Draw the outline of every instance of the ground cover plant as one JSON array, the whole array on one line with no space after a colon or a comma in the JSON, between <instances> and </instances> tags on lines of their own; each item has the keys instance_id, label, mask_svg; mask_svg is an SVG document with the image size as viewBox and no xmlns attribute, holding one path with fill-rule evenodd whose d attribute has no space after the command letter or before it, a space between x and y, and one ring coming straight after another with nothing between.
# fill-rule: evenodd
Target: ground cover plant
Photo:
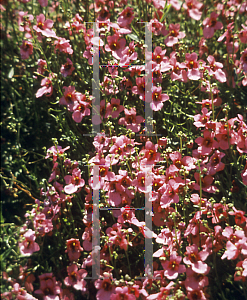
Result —
<instances>
[{"instance_id":1,"label":"ground cover plant","mask_svg":"<svg viewBox=\"0 0 247 300\"><path fill-rule=\"evenodd\" d=\"M140 299L226 299L247 299L246 279L247 275L247 125L247 2L239 0L224 1L170 0L121 1L35 0L4 1L0 3L1 15L1 127L1 233L1 299ZM147 244L153 247L152 264L146 265ZM93 277L97 254L100 266L98 277ZM96 212L100 243L95 248L96 226ZM146 223L150 212L151 223ZM147 111L152 112L152 116L147 117Z\"/></svg>"}]
</instances>

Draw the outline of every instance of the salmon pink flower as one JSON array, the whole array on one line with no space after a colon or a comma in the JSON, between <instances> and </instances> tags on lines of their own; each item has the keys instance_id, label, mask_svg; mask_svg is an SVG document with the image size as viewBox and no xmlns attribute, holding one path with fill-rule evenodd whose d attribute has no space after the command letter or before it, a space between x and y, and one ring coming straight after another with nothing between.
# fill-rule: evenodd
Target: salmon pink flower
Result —
<instances>
[{"instance_id":1,"label":"salmon pink flower","mask_svg":"<svg viewBox=\"0 0 247 300\"><path fill-rule=\"evenodd\" d=\"M67 286L71 286L77 290L86 291L86 281L82 278L86 277L87 273L87 271L83 269L78 270L78 268L76 264L71 264L71 265L67 267L68 277L67 276L64 280L64 284Z\"/></svg>"},{"instance_id":2,"label":"salmon pink flower","mask_svg":"<svg viewBox=\"0 0 247 300\"><path fill-rule=\"evenodd\" d=\"M81 251L83 251L83 249L80 245L80 241L77 239L72 238L72 239L66 241L67 243L67 250L66 248L65 252L68 253L69 259L71 261L77 261L79 258L81 254Z\"/></svg>"},{"instance_id":3,"label":"salmon pink flower","mask_svg":"<svg viewBox=\"0 0 247 300\"><path fill-rule=\"evenodd\" d=\"M233 260L237 259L240 255L240 254L247 255L247 238L244 236L243 238L239 240L235 243L230 242L232 241L227 241L226 246L226 250L222 256L221 258L222 260L226 258L229 260Z\"/></svg>"},{"instance_id":4,"label":"salmon pink flower","mask_svg":"<svg viewBox=\"0 0 247 300\"><path fill-rule=\"evenodd\" d=\"M225 220L226 220L227 216L227 211L228 207L223 205L224 204L219 203L215 203L213 207L213 214L212 223L219 223Z\"/></svg>"},{"instance_id":5,"label":"salmon pink flower","mask_svg":"<svg viewBox=\"0 0 247 300\"><path fill-rule=\"evenodd\" d=\"M22 44L20 48L21 59L28 59L29 57L33 52L33 46L31 42L29 41L23 40Z\"/></svg>"},{"instance_id":6,"label":"salmon pink flower","mask_svg":"<svg viewBox=\"0 0 247 300\"><path fill-rule=\"evenodd\" d=\"M124 223L129 222L127 223L132 223L132 220L135 219L136 219L134 211L136 210L129 208L131 207L127 205L127 206L121 208L121 215L118 216L118 223Z\"/></svg>"},{"instance_id":7,"label":"salmon pink flower","mask_svg":"<svg viewBox=\"0 0 247 300\"><path fill-rule=\"evenodd\" d=\"M183 258L183 262L188 265L191 265L193 271L200 274L204 274L208 271L209 267L206 263L202 262L205 261L209 254L207 251L198 251L198 246L194 244L190 246L187 246L186 248L185 257Z\"/></svg>"},{"instance_id":8,"label":"salmon pink flower","mask_svg":"<svg viewBox=\"0 0 247 300\"><path fill-rule=\"evenodd\" d=\"M119 61L120 66L127 65L131 63L136 60L137 60L138 56L137 52L135 50L135 46L134 41L133 41L129 43L129 47L125 47L125 48L122 52L123 57L121 58L120 63Z\"/></svg>"},{"instance_id":9,"label":"salmon pink flower","mask_svg":"<svg viewBox=\"0 0 247 300\"><path fill-rule=\"evenodd\" d=\"M223 24L221 22L217 21L218 16L219 16L216 12L212 12L209 19L208 16L203 22L204 27L203 32L203 34L206 39L212 38L216 30L221 30L223 28Z\"/></svg>"},{"instance_id":10,"label":"salmon pink flower","mask_svg":"<svg viewBox=\"0 0 247 300\"><path fill-rule=\"evenodd\" d=\"M24 235L25 240L19 243L19 246L21 254L25 256L29 256L31 255L35 252L39 251L40 249L39 245L35 242L36 237L35 235L35 231L28 229Z\"/></svg>"},{"instance_id":11,"label":"salmon pink flower","mask_svg":"<svg viewBox=\"0 0 247 300\"><path fill-rule=\"evenodd\" d=\"M181 81L186 82L188 81L186 69L185 71L186 67L187 68L185 63L179 63L177 60L176 56L176 52L172 52L170 55L170 64L172 68L171 75L172 82L173 81L177 80Z\"/></svg>"},{"instance_id":12,"label":"salmon pink flower","mask_svg":"<svg viewBox=\"0 0 247 300\"><path fill-rule=\"evenodd\" d=\"M81 178L81 170L76 168L72 170L72 175L66 175L64 178L65 181L67 185L64 188L65 193L70 194L72 194L80 191L81 187L83 187L85 184L85 182L83 178Z\"/></svg>"}]
</instances>

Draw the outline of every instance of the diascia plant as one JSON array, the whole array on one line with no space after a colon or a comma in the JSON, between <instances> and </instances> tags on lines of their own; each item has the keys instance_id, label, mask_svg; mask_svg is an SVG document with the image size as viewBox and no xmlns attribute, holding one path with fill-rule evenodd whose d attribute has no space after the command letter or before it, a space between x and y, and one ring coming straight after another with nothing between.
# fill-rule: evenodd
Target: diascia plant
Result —
<instances>
[{"instance_id":1,"label":"diascia plant","mask_svg":"<svg viewBox=\"0 0 247 300\"><path fill-rule=\"evenodd\" d=\"M68 0L54 1L20 1L1 1L1 44L3 56L2 81L2 130L3 157L1 171L2 193L4 197L1 219L2 237L1 299L111 299L175 299L247 299L247 205L247 122L247 47L247 6L245 1L159 1L155 0L87 1ZM153 260L146 265L149 251Z\"/></svg>"}]
</instances>

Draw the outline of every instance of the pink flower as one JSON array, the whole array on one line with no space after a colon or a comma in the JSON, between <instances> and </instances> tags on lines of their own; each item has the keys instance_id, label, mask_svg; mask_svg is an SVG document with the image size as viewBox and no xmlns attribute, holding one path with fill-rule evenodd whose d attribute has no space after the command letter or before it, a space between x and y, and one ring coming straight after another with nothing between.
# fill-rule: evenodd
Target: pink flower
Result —
<instances>
[{"instance_id":1,"label":"pink flower","mask_svg":"<svg viewBox=\"0 0 247 300\"><path fill-rule=\"evenodd\" d=\"M128 287L126 286L122 287L116 287L114 294L111 294L110 300L134 300L136 299L135 295L131 294L128 293Z\"/></svg>"},{"instance_id":2,"label":"pink flower","mask_svg":"<svg viewBox=\"0 0 247 300\"><path fill-rule=\"evenodd\" d=\"M172 82L173 81L177 80L181 81L186 82L188 81L187 74L185 68L186 68L186 64L184 63L179 63L177 60L176 56L176 52L172 52L170 55L170 64L172 68L171 75Z\"/></svg>"},{"instance_id":3,"label":"pink flower","mask_svg":"<svg viewBox=\"0 0 247 300\"><path fill-rule=\"evenodd\" d=\"M23 40L22 44L20 48L21 59L28 59L31 54L33 53L33 46L31 42Z\"/></svg>"},{"instance_id":4,"label":"pink flower","mask_svg":"<svg viewBox=\"0 0 247 300\"><path fill-rule=\"evenodd\" d=\"M56 280L52 273L46 273L39 276L40 284L40 289L34 291L34 293L42 295L44 300L48 300L52 299L56 300L60 298L55 296L58 295L61 293L61 289L58 282Z\"/></svg>"},{"instance_id":5,"label":"pink flower","mask_svg":"<svg viewBox=\"0 0 247 300\"><path fill-rule=\"evenodd\" d=\"M208 112L208 109L205 107L203 107L202 110L202 115L198 114L194 116L194 121L196 122L192 123L197 127L199 128L200 127L205 127L210 118L210 114L213 112Z\"/></svg>"},{"instance_id":6,"label":"pink flower","mask_svg":"<svg viewBox=\"0 0 247 300\"><path fill-rule=\"evenodd\" d=\"M219 172L223 170L224 170L225 164L221 162L221 159L226 155L218 150L215 150L214 154L210 157L210 160L208 164L206 164L207 172L208 175L214 175L217 173L215 172Z\"/></svg>"},{"instance_id":7,"label":"pink flower","mask_svg":"<svg viewBox=\"0 0 247 300\"><path fill-rule=\"evenodd\" d=\"M160 154L161 153L157 152L158 148L158 144L156 144L154 145L151 141L147 141L145 145L145 149L141 150L139 153L139 155L143 155L141 162L141 164L147 164L151 165L155 163L156 162L160 161Z\"/></svg>"},{"instance_id":8,"label":"pink flower","mask_svg":"<svg viewBox=\"0 0 247 300\"><path fill-rule=\"evenodd\" d=\"M83 117L88 116L89 116L91 112L89 108L89 103L82 100L86 98L86 96L84 95L78 95L78 101L76 101L73 107L73 112L72 116L73 120L77 123L79 123L81 122Z\"/></svg>"},{"instance_id":9,"label":"pink flower","mask_svg":"<svg viewBox=\"0 0 247 300\"><path fill-rule=\"evenodd\" d=\"M120 99L111 98L111 103L107 103L105 118L108 118L110 116L113 118L118 118L120 113L124 110L124 108L121 104L120 106Z\"/></svg>"},{"instance_id":10,"label":"pink flower","mask_svg":"<svg viewBox=\"0 0 247 300\"><path fill-rule=\"evenodd\" d=\"M92 251L92 228L90 227L86 227L84 232L82 236L83 244L83 249L86 251Z\"/></svg>"},{"instance_id":11,"label":"pink flower","mask_svg":"<svg viewBox=\"0 0 247 300\"><path fill-rule=\"evenodd\" d=\"M60 98L59 103L61 105L67 105L67 108L70 110L68 111L73 111L73 106L74 108L75 103L78 99L78 93L76 93L75 88L74 86L67 86L69 87L64 86L63 88L64 90L64 94L62 98Z\"/></svg>"},{"instance_id":12,"label":"pink flower","mask_svg":"<svg viewBox=\"0 0 247 300\"><path fill-rule=\"evenodd\" d=\"M137 124L144 122L144 118L141 116L136 116L136 108L130 108L130 110L126 109L124 109L125 114L125 118L120 118L118 124L120 125L124 125L128 128L126 129L130 129L134 132L136 132L140 131L141 126Z\"/></svg>"},{"instance_id":13,"label":"pink flower","mask_svg":"<svg viewBox=\"0 0 247 300\"><path fill-rule=\"evenodd\" d=\"M245 167L243 171L241 172L241 176L243 184L245 184L247 187L247 160L245 166Z\"/></svg>"},{"instance_id":14,"label":"pink flower","mask_svg":"<svg viewBox=\"0 0 247 300\"><path fill-rule=\"evenodd\" d=\"M41 14L36 17L37 21L37 25L34 25L33 28L38 34L42 34L43 36L57 38L56 33L52 30L51 29L53 26L53 21L49 19L45 20L45 16L42 14Z\"/></svg>"},{"instance_id":15,"label":"pink flower","mask_svg":"<svg viewBox=\"0 0 247 300\"><path fill-rule=\"evenodd\" d=\"M162 195L160 199L161 208L165 208L169 207L171 203L178 203L179 201L179 197L177 193L176 194L176 190L179 185L174 180L170 180L169 183L163 185L160 189L160 191Z\"/></svg>"},{"instance_id":16,"label":"pink flower","mask_svg":"<svg viewBox=\"0 0 247 300\"><path fill-rule=\"evenodd\" d=\"M40 213L36 214L33 220L34 227L35 229L39 234L39 235L44 236L46 234L47 234L53 230L53 227L52 220L47 218L45 214L43 213Z\"/></svg>"},{"instance_id":17,"label":"pink flower","mask_svg":"<svg viewBox=\"0 0 247 300\"><path fill-rule=\"evenodd\" d=\"M185 0L185 3L183 4L183 8L187 10L188 15L193 19L197 21L199 21L201 17L202 13L200 10L202 9L203 5L203 4L195 0Z\"/></svg>"},{"instance_id":18,"label":"pink flower","mask_svg":"<svg viewBox=\"0 0 247 300\"><path fill-rule=\"evenodd\" d=\"M138 94L141 100L143 100L145 96L145 77L138 77L137 76L136 81L137 86L134 86L132 89L132 93L134 94Z\"/></svg>"},{"instance_id":19,"label":"pink flower","mask_svg":"<svg viewBox=\"0 0 247 300\"><path fill-rule=\"evenodd\" d=\"M244 25L244 24L240 25L244 28L239 32L239 38L242 44L243 43L247 43L247 26Z\"/></svg>"},{"instance_id":20,"label":"pink flower","mask_svg":"<svg viewBox=\"0 0 247 300\"><path fill-rule=\"evenodd\" d=\"M37 72L42 75L47 69L47 62L45 60L41 59L39 59L38 62L38 67Z\"/></svg>"},{"instance_id":21,"label":"pink flower","mask_svg":"<svg viewBox=\"0 0 247 300\"><path fill-rule=\"evenodd\" d=\"M198 137L195 141L199 146L197 151L203 155L209 155L212 151L213 150L218 147L218 142L214 140L214 133L208 130L204 130L203 133L204 137Z\"/></svg>"},{"instance_id":22,"label":"pink flower","mask_svg":"<svg viewBox=\"0 0 247 300\"><path fill-rule=\"evenodd\" d=\"M68 253L69 259L71 261L77 261L79 258L81 254L81 251L83 251L83 249L80 245L80 241L77 239L72 238L72 239L66 241L67 243L67 250L66 248L65 252Z\"/></svg>"},{"instance_id":23,"label":"pink flower","mask_svg":"<svg viewBox=\"0 0 247 300\"><path fill-rule=\"evenodd\" d=\"M167 101L169 98L170 97L166 94L161 94L162 90L162 87L159 86L159 87L154 86L152 95L153 99L152 103L150 103L150 106L152 110L157 111L161 110L163 106L163 102Z\"/></svg>"},{"instance_id":24,"label":"pink flower","mask_svg":"<svg viewBox=\"0 0 247 300\"><path fill-rule=\"evenodd\" d=\"M191 267L190 267L186 269L186 280L183 282L187 291L198 290L200 290L209 285L208 277L204 275L207 275L209 271L209 267L208 270L205 274L200 274L193 271ZM199 299L201 299L200 297Z\"/></svg>"},{"instance_id":25,"label":"pink flower","mask_svg":"<svg viewBox=\"0 0 247 300\"><path fill-rule=\"evenodd\" d=\"M53 93L53 89L52 82L53 77L50 73L49 76L50 77L46 77L42 79L41 84L42 88L38 89L37 93L36 94L36 98L42 97L45 93L46 97L50 97Z\"/></svg>"},{"instance_id":26,"label":"pink flower","mask_svg":"<svg viewBox=\"0 0 247 300\"><path fill-rule=\"evenodd\" d=\"M210 69L206 68L209 72L209 75L213 75L213 77L221 83L226 82L226 77L225 73L221 70L223 68L223 64L215 61L215 58L213 56L209 55L207 58L207 62L208 61L210 65Z\"/></svg>"},{"instance_id":27,"label":"pink flower","mask_svg":"<svg viewBox=\"0 0 247 300\"><path fill-rule=\"evenodd\" d=\"M247 73L247 49L246 49L241 53L242 55L240 59L240 64L244 72Z\"/></svg>"},{"instance_id":28,"label":"pink flower","mask_svg":"<svg viewBox=\"0 0 247 300\"><path fill-rule=\"evenodd\" d=\"M170 24L169 27L169 32L168 30L164 30L165 27L163 27L162 32L163 35L168 37L165 39L165 43L167 47L171 47L177 43L178 43L179 39L181 39L185 37L187 35L183 32L179 32L180 28L180 24L179 23L177 24Z\"/></svg>"},{"instance_id":29,"label":"pink flower","mask_svg":"<svg viewBox=\"0 0 247 300\"><path fill-rule=\"evenodd\" d=\"M226 38L225 44L227 48L227 52L230 54L236 53L238 51L239 47L239 45L237 41L234 41L232 31L234 28L234 22L232 22L227 25L227 29L224 34L217 39L218 43L219 42L223 41L224 38Z\"/></svg>"},{"instance_id":30,"label":"pink flower","mask_svg":"<svg viewBox=\"0 0 247 300\"><path fill-rule=\"evenodd\" d=\"M87 271L83 269L80 269L78 272L78 268L76 264L71 264L71 265L67 267L68 277L67 276L64 280L64 284L67 286L71 286L77 290L86 291L86 281L82 278L86 277L87 273Z\"/></svg>"},{"instance_id":31,"label":"pink flower","mask_svg":"<svg viewBox=\"0 0 247 300\"><path fill-rule=\"evenodd\" d=\"M155 47L155 48L152 55L152 61L157 62L155 63L159 64L163 61L165 56L166 50L161 50L163 49L159 46Z\"/></svg>"},{"instance_id":32,"label":"pink flower","mask_svg":"<svg viewBox=\"0 0 247 300\"><path fill-rule=\"evenodd\" d=\"M70 146L65 147L67 148L62 149L62 147L58 145L57 146L53 146L47 150L47 154L45 158L46 159L52 155L53 157L53 162L54 164L57 159L57 156L62 155L66 150L70 149Z\"/></svg>"},{"instance_id":33,"label":"pink flower","mask_svg":"<svg viewBox=\"0 0 247 300\"><path fill-rule=\"evenodd\" d=\"M72 61L68 58L67 59L67 63L66 63L63 65L62 66L60 70L60 71L62 75L62 76L66 78L68 76L72 74L72 72L76 69L73 66L73 65Z\"/></svg>"},{"instance_id":34,"label":"pink flower","mask_svg":"<svg viewBox=\"0 0 247 300\"><path fill-rule=\"evenodd\" d=\"M221 22L217 21L218 16L219 16L216 12L212 12L210 16L210 18L206 18L203 22L204 27L203 32L204 37L207 39L212 38L216 30L221 30L223 28L223 24Z\"/></svg>"},{"instance_id":35,"label":"pink flower","mask_svg":"<svg viewBox=\"0 0 247 300\"><path fill-rule=\"evenodd\" d=\"M85 184L85 182L83 178L81 178L81 170L76 168L72 170L72 175L66 175L64 178L65 181L67 185L64 188L65 193L70 194L72 194L80 191L80 188L84 186Z\"/></svg>"},{"instance_id":36,"label":"pink flower","mask_svg":"<svg viewBox=\"0 0 247 300\"><path fill-rule=\"evenodd\" d=\"M186 267L185 266L180 264L182 260L182 257L177 255L177 253L176 252L172 252L170 255L169 260L165 260L164 262L161 262L162 266L164 270L164 276L166 276L169 280L176 279L178 276L178 274L183 273L186 271Z\"/></svg>"},{"instance_id":37,"label":"pink flower","mask_svg":"<svg viewBox=\"0 0 247 300\"><path fill-rule=\"evenodd\" d=\"M212 185L212 183L214 179L212 176L208 175L207 175L203 177L202 175L201 180L201 182L202 190L206 192L213 193L216 191L216 187ZM200 175L199 173L195 173L194 176L196 180L196 183L194 185L194 189L196 190L200 190Z\"/></svg>"},{"instance_id":38,"label":"pink flower","mask_svg":"<svg viewBox=\"0 0 247 300\"><path fill-rule=\"evenodd\" d=\"M197 57L198 57L196 53L194 51L192 54L186 53L185 55L187 70L187 75L190 80L199 80L201 78L201 74L199 70L199 63L197 61Z\"/></svg>"},{"instance_id":39,"label":"pink flower","mask_svg":"<svg viewBox=\"0 0 247 300\"><path fill-rule=\"evenodd\" d=\"M145 180L148 179L149 182L150 180L150 179L148 175L146 176L146 174L145 172L141 171L137 173L137 178L132 181L133 186L135 186L136 190L140 191L138 192L146 193L150 192L152 190L152 186L147 184L147 186L145 189ZM148 177L146 178L144 177L146 177Z\"/></svg>"},{"instance_id":40,"label":"pink flower","mask_svg":"<svg viewBox=\"0 0 247 300\"><path fill-rule=\"evenodd\" d=\"M192 170L192 169L196 168L193 158L189 156L185 156L182 158L181 152L175 151L177 152L170 153L169 156L177 170L181 169L183 167L188 171Z\"/></svg>"},{"instance_id":41,"label":"pink flower","mask_svg":"<svg viewBox=\"0 0 247 300\"><path fill-rule=\"evenodd\" d=\"M48 4L48 0L38 0L40 5L43 7L46 7Z\"/></svg>"},{"instance_id":42,"label":"pink flower","mask_svg":"<svg viewBox=\"0 0 247 300\"><path fill-rule=\"evenodd\" d=\"M25 240L20 243L19 244L20 251L22 255L26 256L30 256L31 255L35 252L39 251L40 249L39 245L35 242L34 242L36 238L35 233L35 231L28 229L26 233L23 235L25 239Z\"/></svg>"},{"instance_id":43,"label":"pink flower","mask_svg":"<svg viewBox=\"0 0 247 300\"><path fill-rule=\"evenodd\" d=\"M132 223L133 219L136 219L134 211L136 210L130 208L130 206L126 206L121 208L121 215L118 216L118 223L124 223L129 222L127 223Z\"/></svg>"},{"instance_id":44,"label":"pink flower","mask_svg":"<svg viewBox=\"0 0 247 300\"><path fill-rule=\"evenodd\" d=\"M155 34L153 35L160 35L161 31L163 27L163 24L160 22L155 18L153 18L153 20L152 18L148 24L148 30L153 33Z\"/></svg>"},{"instance_id":45,"label":"pink flower","mask_svg":"<svg viewBox=\"0 0 247 300\"><path fill-rule=\"evenodd\" d=\"M120 59L123 57L122 52L125 46L126 42L127 41L123 38L119 39L119 35L115 34L112 36L108 36L107 39L108 44L106 44L105 49L108 52L112 52L113 57L117 58L115 59Z\"/></svg>"},{"instance_id":46,"label":"pink flower","mask_svg":"<svg viewBox=\"0 0 247 300\"><path fill-rule=\"evenodd\" d=\"M72 50L70 43L69 45L70 40L66 40L65 38L58 37L60 38L56 38L58 39L54 41L55 48L56 49L54 50L59 49L60 52L66 53L71 55L72 53L73 55L73 48Z\"/></svg>"},{"instance_id":47,"label":"pink flower","mask_svg":"<svg viewBox=\"0 0 247 300\"><path fill-rule=\"evenodd\" d=\"M186 247L185 258L184 256L183 262L188 265L191 265L193 271L200 274L204 274L208 271L209 267L206 263L203 263L204 259L205 261L209 254L207 251L198 251L198 246L194 244L190 246L188 246Z\"/></svg>"},{"instance_id":48,"label":"pink flower","mask_svg":"<svg viewBox=\"0 0 247 300\"><path fill-rule=\"evenodd\" d=\"M99 300L109 300L112 293L114 292L115 288L112 281L112 275L109 273L105 272L103 275L102 281L101 279L96 280L94 284L96 288L98 291L96 295L96 299Z\"/></svg>"},{"instance_id":49,"label":"pink flower","mask_svg":"<svg viewBox=\"0 0 247 300\"><path fill-rule=\"evenodd\" d=\"M127 7L119 14L119 18L117 19L117 23L122 27L128 27L126 26L130 25L134 18L134 13L133 8Z\"/></svg>"},{"instance_id":50,"label":"pink flower","mask_svg":"<svg viewBox=\"0 0 247 300\"><path fill-rule=\"evenodd\" d=\"M236 267L236 271L234 275L234 281L241 281L245 282L246 281L247 273L247 257L246 259L237 263Z\"/></svg>"},{"instance_id":51,"label":"pink flower","mask_svg":"<svg viewBox=\"0 0 247 300\"><path fill-rule=\"evenodd\" d=\"M123 57L121 59L119 63L121 67L122 64L123 65L127 65L131 63L133 61L137 60L138 56L137 52L135 50L135 46L134 41L133 41L129 43L129 47L125 47L125 48L122 52Z\"/></svg>"}]
</instances>

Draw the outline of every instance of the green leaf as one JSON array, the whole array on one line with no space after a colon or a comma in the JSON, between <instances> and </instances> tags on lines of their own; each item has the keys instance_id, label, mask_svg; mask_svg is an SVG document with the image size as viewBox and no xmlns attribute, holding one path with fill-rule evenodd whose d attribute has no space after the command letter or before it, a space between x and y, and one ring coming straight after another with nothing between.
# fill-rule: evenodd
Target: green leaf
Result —
<instances>
[{"instance_id":1,"label":"green leaf","mask_svg":"<svg viewBox=\"0 0 247 300\"><path fill-rule=\"evenodd\" d=\"M133 34L128 34L127 36L131 38L131 39L136 41L139 42L140 42L140 40L137 35Z\"/></svg>"}]
</instances>

